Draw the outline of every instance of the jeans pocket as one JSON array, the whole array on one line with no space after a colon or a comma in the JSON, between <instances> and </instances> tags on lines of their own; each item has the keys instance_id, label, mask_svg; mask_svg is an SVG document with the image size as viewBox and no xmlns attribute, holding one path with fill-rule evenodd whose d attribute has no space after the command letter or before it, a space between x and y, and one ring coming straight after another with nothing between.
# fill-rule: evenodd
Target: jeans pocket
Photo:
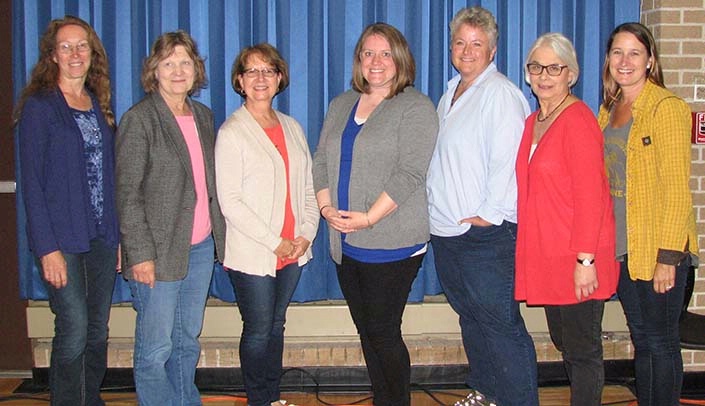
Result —
<instances>
[{"instance_id":1,"label":"jeans pocket","mask_svg":"<svg viewBox=\"0 0 705 406\"><path fill-rule=\"evenodd\" d=\"M505 233L507 233L512 241L516 241L517 232L516 231L516 224L504 220L500 225L479 226L475 225L471 226L466 235L472 238L493 239L505 239Z\"/></svg>"},{"instance_id":2,"label":"jeans pocket","mask_svg":"<svg viewBox=\"0 0 705 406\"><path fill-rule=\"evenodd\" d=\"M516 241L517 235L517 224L505 221L502 224L502 225L506 231L507 231L510 236L512 240Z\"/></svg>"}]
</instances>

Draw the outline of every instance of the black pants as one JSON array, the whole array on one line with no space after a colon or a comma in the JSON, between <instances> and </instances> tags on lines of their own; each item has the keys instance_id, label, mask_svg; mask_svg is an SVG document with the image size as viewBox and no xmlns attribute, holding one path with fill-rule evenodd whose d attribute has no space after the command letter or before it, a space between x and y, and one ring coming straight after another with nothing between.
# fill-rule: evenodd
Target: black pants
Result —
<instances>
[{"instance_id":1,"label":"black pants","mask_svg":"<svg viewBox=\"0 0 705 406\"><path fill-rule=\"evenodd\" d=\"M410 357L401 333L402 316L411 287L420 267L424 255L420 255L391 263L363 263L343 255L342 264L336 268L340 285L358 332L374 395L374 405L379 406L410 406Z\"/></svg>"},{"instance_id":2,"label":"black pants","mask_svg":"<svg viewBox=\"0 0 705 406\"><path fill-rule=\"evenodd\" d=\"M603 351L601 336L601 326L604 309L604 300L588 300L584 302L572 305L545 306L545 311L551 338L557 349L561 352L571 388L571 406L601 406L601 398L604 381Z\"/></svg>"}]
</instances>

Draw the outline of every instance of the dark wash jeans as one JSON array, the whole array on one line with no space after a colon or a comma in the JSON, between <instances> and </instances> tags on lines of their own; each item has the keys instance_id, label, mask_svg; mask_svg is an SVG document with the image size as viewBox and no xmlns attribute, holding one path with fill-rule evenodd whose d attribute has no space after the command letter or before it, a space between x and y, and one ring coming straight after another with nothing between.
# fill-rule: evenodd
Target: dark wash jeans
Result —
<instances>
[{"instance_id":1,"label":"dark wash jeans","mask_svg":"<svg viewBox=\"0 0 705 406\"><path fill-rule=\"evenodd\" d=\"M108 324L112 294L116 276L117 249L109 247L102 239L92 239L89 251L81 254L63 254L66 262L68 284L59 290L47 283L51 311L55 314L55 333L52 343L49 380L52 406L101 406L105 404L100 397L100 389L107 367L107 352ZM36 262L41 269L40 260Z\"/></svg>"},{"instance_id":2,"label":"dark wash jeans","mask_svg":"<svg viewBox=\"0 0 705 406\"><path fill-rule=\"evenodd\" d=\"M688 256L676 267L675 286L665 294L659 294L653 290L653 281L630 280L628 269L628 257L621 264L618 293L627 321L634 347L634 355L637 399L639 406L672 406L679 405L683 376L683 366L680 346L679 319L683 305L686 282L692 259Z\"/></svg>"},{"instance_id":3,"label":"dark wash jeans","mask_svg":"<svg viewBox=\"0 0 705 406\"><path fill-rule=\"evenodd\" d=\"M277 271L276 277L251 275L232 270L227 272L236 293L238 306L243 323L243 330L239 348L239 352L245 389L249 406L267 406L280 399L280 380L282 372L285 322L287 309L301 275L301 269L295 262Z\"/></svg>"},{"instance_id":4,"label":"dark wash jeans","mask_svg":"<svg viewBox=\"0 0 705 406\"><path fill-rule=\"evenodd\" d=\"M410 406L410 357L401 332L402 317L411 288L424 256L420 255L398 261L386 263L366 263L357 261L344 255L341 264L337 266L337 274L341 289L360 337L362 349L371 383L375 406Z\"/></svg>"},{"instance_id":5,"label":"dark wash jeans","mask_svg":"<svg viewBox=\"0 0 705 406\"><path fill-rule=\"evenodd\" d=\"M514 298L516 224L505 221L501 225L484 227L473 226L464 234L451 237L431 236L437 272L449 304L459 316L463 345L471 368L465 382L469 387L481 391L488 399L494 399L500 406L538 406L537 370L536 357L533 341L527 331L517 303Z\"/></svg>"},{"instance_id":6,"label":"dark wash jeans","mask_svg":"<svg viewBox=\"0 0 705 406\"><path fill-rule=\"evenodd\" d=\"M561 352L566 372L570 382L571 390L571 406L600 406L604 381L603 349L602 342L602 321L604 310L604 300L588 300L577 304L567 305L545 306L544 308L551 338L557 349Z\"/></svg>"}]
</instances>

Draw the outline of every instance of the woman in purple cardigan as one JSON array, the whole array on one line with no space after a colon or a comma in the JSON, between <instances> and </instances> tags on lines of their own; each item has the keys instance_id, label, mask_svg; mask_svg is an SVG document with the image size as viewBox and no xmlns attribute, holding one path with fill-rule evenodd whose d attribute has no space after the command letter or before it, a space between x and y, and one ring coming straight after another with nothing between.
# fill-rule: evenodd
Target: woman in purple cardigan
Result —
<instances>
[{"instance_id":1,"label":"woman in purple cardigan","mask_svg":"<svg viewBox=\"0 0 705 406\"><path fill-rule=\"evenodd\" d=\"M15 123L19 125L20 182L27 214L29 244L48 288L50 308L56 317L49 378L52 405L103 405L100 395L100 387L107 365L107 326L116 271L118 236L117 216L114 201L114 116L110 106L110 86L106 53L95 31L83 20L71 16L51 21L40 41L40 56L15 111Z\"/></svg>"}]
</instances>

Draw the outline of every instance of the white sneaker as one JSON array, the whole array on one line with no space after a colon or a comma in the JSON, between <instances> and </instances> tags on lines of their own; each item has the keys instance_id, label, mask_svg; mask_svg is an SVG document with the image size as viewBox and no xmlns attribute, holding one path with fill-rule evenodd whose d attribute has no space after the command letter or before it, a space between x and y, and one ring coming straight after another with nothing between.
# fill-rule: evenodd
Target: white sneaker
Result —
<instances>
[{"instance_id":1,"label":"white sneaker","mask_svg":"<svg viewBox=\"0 0 705 406\"><path fill-rule=\"evenodd\" d=\"M271 403L271 406L299 406L291 403L289 403L285 400L279 399L281 400L276 401Z\"/></svg>"},{"instance_id":2,"label":"white sneaker","mask_svg":"<svg viewBox=\"0 0 705 406\"><path fill-rule=\"evenodd\" d=\"M455 402L453 406L497 406L497 404L486 399L480 392L475 390L471 390L469 394L463 399Z\"/></svg>"}]
</instances>

